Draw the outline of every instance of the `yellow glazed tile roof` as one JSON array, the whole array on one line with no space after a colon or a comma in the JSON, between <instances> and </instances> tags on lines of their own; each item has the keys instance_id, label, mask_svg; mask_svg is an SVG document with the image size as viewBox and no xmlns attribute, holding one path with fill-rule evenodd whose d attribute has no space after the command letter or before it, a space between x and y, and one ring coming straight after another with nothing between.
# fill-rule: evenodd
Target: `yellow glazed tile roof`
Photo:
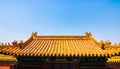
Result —
<instances>
[{"instance_id":1,"label":"yellow glazed tile roof","mask_svg":"<svg viewBox=\"0 0 120 69\"><path fill-rule=\"evenodd\" d=\"M7 61L5 60L10 61L16 61L16 58L13 56L0 54L0 60L4 60Z\"/></svg>"},{"instance_id":2,"label":"yellow glazed tile roof","mask_svg":"<svg viewBox=\"0 0 120 69\"><path fill-rule=\"evenodd\" d=\"M1 44L0 47L0 53L5 54L17 56L43 56L52 57L50 56L57 57L61 57L68 56L66 57L72 56L76 57L80 56L91 57L104 57L113 56L120 53L119 50L113 49L115 48L111 49L108 48L104 50L101 47L101 43L94 39L91 34L87 32L86 35L87 36L37 36L37 33L33 33L29 39L24 42L17 43L15 40L13 43L13 45L9 45Z\"/></svg>"},{"instance_id":3,"label":"yellow glazed tile roof","mask_svg":"<svg viewBox=\"0 0 120 69\"><path fill-rule=\"evenodd\" d=\"M120 56L115 56L107 59L109 60L106 62L111 63L120 63Z\"/></svg>"}]
</instances>

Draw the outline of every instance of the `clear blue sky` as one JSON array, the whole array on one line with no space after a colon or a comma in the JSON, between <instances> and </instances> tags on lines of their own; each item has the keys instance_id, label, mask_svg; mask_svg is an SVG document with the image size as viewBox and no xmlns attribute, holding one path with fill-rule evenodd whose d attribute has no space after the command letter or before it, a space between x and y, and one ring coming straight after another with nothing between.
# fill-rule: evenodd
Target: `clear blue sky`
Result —
<instances>
[{"instance_id":1,"label":"clear blue sky","mask_svg":"<svg viewBox=\"0 0 120 69\"><path fill-rule=\"evenodd\" d=\"M0 0L0 42L11 42L14 40L26 40L30 36L33 31L38 32L39 35L84 35L85 32L91 32L96 39L99 40L109 40L114 43L119 42L120 42L120 1L118 0Z\"/></svg>"}]
</instances>

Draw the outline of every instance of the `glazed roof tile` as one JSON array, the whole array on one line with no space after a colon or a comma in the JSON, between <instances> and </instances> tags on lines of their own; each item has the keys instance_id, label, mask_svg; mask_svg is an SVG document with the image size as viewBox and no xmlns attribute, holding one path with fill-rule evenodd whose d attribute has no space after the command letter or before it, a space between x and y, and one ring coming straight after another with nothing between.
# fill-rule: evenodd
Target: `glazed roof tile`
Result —
<instances>
[{"instance_id":1,"label":"glazed roof tile","mask_svg":"<svg viewBox=\"0 0 120 69\"><path fill-rule=\"evenodd\" d=\"M97 56L100 57L107 57L112 56L118 54L120 54L120 52L118 50L114 49L109 49L109 48L104 50L101 48L102 44L95 39L93 37L90 33L86 33L86 35L84 36L39 36L35 33L33 33L29 39L22 43L23 42L19 43L15 43L12 45L1 45L0 49L0 53L5 54L17 56L41 56L52 57L50 56L55 57L71 57L69 56L76 57L80 56L87 57L94 57L92 56L97 57Z\"/></svg>"},{"instance_id":2,"label":"glazed roof tile","mask_svg":"<svg viewBox=\"0 0 120 69\"><path fill-rule=\"evenodd\" d=\"M107 62L110 63L120 63L120 56L114 56L110 58L109 57Z\"/></svg>"}]
</instances>

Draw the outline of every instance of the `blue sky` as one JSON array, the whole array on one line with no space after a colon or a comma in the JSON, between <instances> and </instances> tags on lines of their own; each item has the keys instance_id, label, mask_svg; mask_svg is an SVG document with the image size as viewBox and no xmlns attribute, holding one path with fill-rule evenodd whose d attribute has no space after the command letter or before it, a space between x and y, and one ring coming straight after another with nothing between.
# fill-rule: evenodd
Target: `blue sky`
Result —
<instances>
[{"instance_id":1,"label":"blue sky","mask_svg":"<svg viewBox=\"0 0 120 69\"><path fill-rule=\"evenodd\" d=\"M84 35L85 32L91 32L96 39L99 40L109 40L114 43L119 42L120 42L120 30L119 32L120 26L120 1L118 0L0 0L0 42L11 42L14 40L26 40L30 36L32 32L38 32L39 35Z\"/></svg>"}]
</instances>

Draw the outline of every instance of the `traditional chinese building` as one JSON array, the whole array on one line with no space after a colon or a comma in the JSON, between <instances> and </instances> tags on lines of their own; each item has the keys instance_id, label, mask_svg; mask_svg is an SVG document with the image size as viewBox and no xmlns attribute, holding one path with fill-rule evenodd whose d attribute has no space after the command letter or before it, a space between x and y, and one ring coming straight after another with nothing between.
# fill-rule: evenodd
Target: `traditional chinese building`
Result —
<instances>
[{"instance_id":1,"label":"traditional chinese building","mask_svg":"<svg viewBox=\"0 0 120 69\"><path fill-rule=\"evenodd\" d=\"M100 42L98 41L93 37L91 33L87 32L86 31L86 35L82 36L38 36L36 32L33 32L29 39L23 42L24 41L18 41L20 42L15 41L10 44L9 43L7 44L1 43L0 48L0 53L3 54L8 55L12 55L12 56L16 57L17 61L14 66L14 69L110 69L110 67L107 63L108 58L110 58L116 56L120 56L120 46L113 47L110 41L104 41L106 42L100 41Z\"/></svg>"}]
</instances>

